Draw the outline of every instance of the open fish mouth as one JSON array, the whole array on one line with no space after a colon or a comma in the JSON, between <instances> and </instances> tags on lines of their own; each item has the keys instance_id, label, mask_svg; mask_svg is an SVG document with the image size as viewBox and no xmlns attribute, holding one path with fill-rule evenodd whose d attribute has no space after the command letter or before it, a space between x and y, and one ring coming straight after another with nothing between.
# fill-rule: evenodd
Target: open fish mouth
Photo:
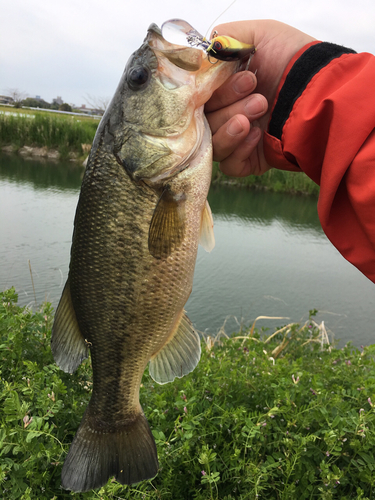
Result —
<instances>
[{"instance_id":1,"label":"open fish mouth","mask_svg":"<svg viewBox=\"0 0 375 500\"><path fill-rule=\"evenodd\" d=\"M148 34L146 39L153 50L157 54L163 55L176 66L187 71L197 71L201 68L203 61L208 58L201 50L193 48L188 48L173 44L164 39L160 29L157 25L153 23L148 27Z\"/></svg>"}]
</instances>

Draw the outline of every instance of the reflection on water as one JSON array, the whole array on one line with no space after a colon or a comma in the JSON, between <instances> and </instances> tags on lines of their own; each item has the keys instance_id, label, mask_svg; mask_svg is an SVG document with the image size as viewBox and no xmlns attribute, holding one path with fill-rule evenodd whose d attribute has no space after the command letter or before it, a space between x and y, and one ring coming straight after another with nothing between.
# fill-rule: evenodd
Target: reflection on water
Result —
<instances>
[{"instance_id":1,"label":"reflection on water","mask_svg":"<svg viewBox=\"0 0 375 500\"><path fill-rule=\"evenodd\" d=\"M30 260L36 292L36 300L39 304L47 298L56 306L66 277L69 261L69 254L72 231L72 226L83 170L72 162L60 163L25 160L16 156L0 156L0 203L2 243L0 249L0 282L3 289L14 285L19 293L19 303L22 305L35 303L28 262Z\"/></svg>"},{"instance_id":2,"label":"reflection on water","mask_svg":"<svg viewBox=\"0 0 375 500\"><path fill-rule=\"evenodd\" d=\"M29 184L35 189L39 189L43 190L50 189L60 190L64 191L69 190L79 190L84 170L75 163L70 161L62 162L44 161L33 159L25 159L16 155L7 156L3 155L0 158L0 180L8 183L25 184Z\"/></svg>"},{"instance_id":3,"label":"reflection on water","mask_svg":"<svg viewBox=\"0 0 375 500\"><path fill-rule=\"evenodd\" d=\"M226 331L238 330L238 322L248 324L258 316L284 316L294 321L307 320L309 309L317 308L320 312L318 316L343 342L351 340L357 345L375 342L371 316L375 301L375 286L340 255L324 235L318 219L315 198L241 190L233 188L217 188L210 191L209 201L214 213L216 246L210 255L199 249L193 293L186 308L199 329L215 334L229 314L233 316L227 323ZM279 321L260 321L260 325L270 327L286 323Z\"/></svg>"},{"instance_id":4,"label":"reflection on water","mask_svg":"<svg viewBox=\"0 0 375 500\"><path fill-rule=\"evenodd\" d=\"M210 192L209 201L214 215L216 246L211 255L199 248L193 292L187 304L188 314L199 330L215 334L228 316L232 317L226 324L226 333L239 329L233 316L247 325L259 315L286 316L295 321L307 318L309 309L319 308L319 318L344 341L351 340L357 345L375 342L375 338L370 318L375 302L375 290L373 284L340 256L322 232L316 212L316 200L312 198L235 189L228 187L214 187ZM14 285L18 291L21 304L34 304L34 298L28 264L30 258L38 304L47 297L56 307L67 275L73 222L83 170L72 163L43 163L15 157L0 156L0 210L1 214L0 281L2 289ZM271 328L288 320L259 322Z\"/></svg>"},{"instance_id":5,"label":"reflection on water","mask_svg":"<svg viewBox=\"0 0 375 500\"><path fill-rule=\"evenodd\" d=\"M220 216L223 220L231 218L238 219L263 226L271 225L276 220L291 228L297 228L316 230L321 236L322 230L317 216L316 205L316 199L305 196L294 196L286 194L276 193L266 193L258 191L252 191L230 187L213 186L210 191L209 196L209 201L212 211L215 215Z\"/></svg>"}]
</instances>

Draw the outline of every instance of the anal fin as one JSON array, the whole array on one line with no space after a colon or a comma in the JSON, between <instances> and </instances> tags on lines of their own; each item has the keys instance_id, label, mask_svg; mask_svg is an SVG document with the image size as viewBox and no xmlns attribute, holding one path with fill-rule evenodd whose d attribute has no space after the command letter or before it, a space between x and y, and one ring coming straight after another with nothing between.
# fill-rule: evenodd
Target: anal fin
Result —
<instances>
[{"instance_id":1,"label":"anal fin","mask_svg":"<svg viewBox=\"0 0 375 500\"><path fill-rule=\"evenodd\" d=\"M51 348L55 361L62 370L69 373L73 373L82 361L88 357L88 348L79 328L70 293L69 277L66 283L58 306L55 315L52 331Z\"/></svg>"},{"instance_id":2,"label":"anal fin","mask_svg":"<svg viewBox=\"0 0 375 500\"><path fill-rule=\"evenodd\" d=\"M150 362L149 371L152 378L161 385L173 381L176 377L180 378L194 370L199 361L201 353L201 347L199 335L186 315L182 310L180 321L174 334L170 337L165 345L151 358Z\"/></svg>"},{"instance_id":3,"label":"anal fin","mask_svg":"<svg viewBox=\"0 0 375 500\"><path fill-rule=\"evenodd\" d=\"M200 235L199 242L207 252L211 252L215 245L215 240L213 228L214 224L211 210L208 201L206 200L205 206L202 213L202 217L200 231Z\"/></svg>"}]
</instances>

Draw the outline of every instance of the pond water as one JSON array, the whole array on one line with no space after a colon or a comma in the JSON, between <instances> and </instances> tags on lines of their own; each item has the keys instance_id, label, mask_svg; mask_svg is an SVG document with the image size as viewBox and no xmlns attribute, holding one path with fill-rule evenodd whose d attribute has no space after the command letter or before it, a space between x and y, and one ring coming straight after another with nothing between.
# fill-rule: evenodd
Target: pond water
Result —
<instances>
[{"instance_id":1,"label":"pond water","mask_svg":"<svg viewBox=\"0 0 375 500\"><path fill-rule=\"evenodd\" d=\"M284 316L295 322L307 320L309 310L315 308L319 310L318 316L342 343L352 341L357 346L375 342L374 324L372 318L375 302L375 286L342 257L326 238L320 226L316 209L316 198L252 191L227 187L213 187L208 197L214 215L216 246L210 254L199 248L193 291L186 307L189 316L199 330L215 335L225 322L226 334L239 330L239 325L248 325L258 316ZM0 288L17 287L20 305L40 303L47 298L56 307L67 276L73 221L83 170L72 163L49 163L2 155L0 159L0 263ZM290 322L289 320L259 320L258 326L272 327ZM35 290L34 295L29 266L30 262Z\"/></svg>"}]
</instances>

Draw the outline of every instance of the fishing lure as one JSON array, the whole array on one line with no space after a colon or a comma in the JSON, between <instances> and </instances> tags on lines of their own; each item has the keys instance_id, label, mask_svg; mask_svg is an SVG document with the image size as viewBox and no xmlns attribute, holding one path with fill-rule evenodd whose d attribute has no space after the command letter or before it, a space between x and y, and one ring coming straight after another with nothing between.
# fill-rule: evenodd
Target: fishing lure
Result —
<instances>
[{"instance_id":1,"label":"fishing lure","mask_svg":"<svg viewBox=\"0 0 375 500\"><path fill-rule=\"evenodd\" d=\"M188 47L197 48L206 52L210 61L210 56L218 60L226 61L241 60L249 56L248 67L251 59L256 50L254 44L246 44L228 36L220 35L215 31L212 40L209 40L204 37L187 22L180 19L173 19L163 23L161 29L163 38L171 43Z\"/></svg>"}]
</instances>

